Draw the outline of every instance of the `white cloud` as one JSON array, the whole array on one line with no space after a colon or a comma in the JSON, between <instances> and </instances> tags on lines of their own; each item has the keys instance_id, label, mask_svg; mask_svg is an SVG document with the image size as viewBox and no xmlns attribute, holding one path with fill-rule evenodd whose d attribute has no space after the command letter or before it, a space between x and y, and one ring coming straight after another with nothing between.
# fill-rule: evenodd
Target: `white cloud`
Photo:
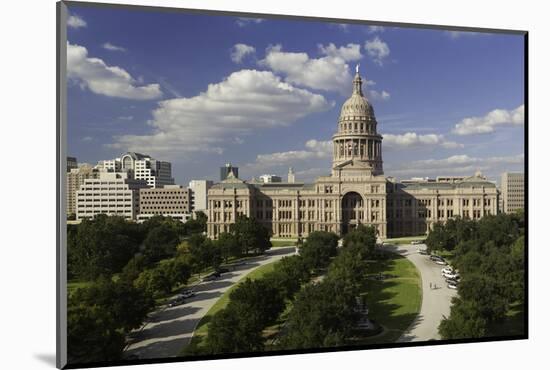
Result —
<instances>
[{"instance_id":1,"label":"white cloud","mask_svg":"<svg viewBox=\"0 0 550 370\"><path fill-rule=\"evenodd\" d=\"M420 135L413 132L409 132L400 135L388 134L383 134L383 147L390 148L400 149L418 147L442 147L448 149L461 148L465 145L455 142L446 140L443 135L431 134Z\"/></svg>"},{"instance_id":2,"label":"white cloud","mask_svg":"<svg viewBox=\"0 0 550 370\"><path fill-rule=\"evenodd\" d=\"M130 121L133 120L134 117L131 115L127 116L120 116L119 115L118 120L126 121Z\"/></svg>"},{"instance_id":3,"label":"white cloud","mask_svg":"<svg viewBox=\"0 0 550 370\"><path fill-rule=\"evenodd\" d=\"M319 160L325 160L332 157L333 144L331 140L326 141L322 141L311 139L304 144L304 149L286 151L282 152L277 152L257 155L254 162L246 164L243 169L248 173L261 172L270 172L277 173L277 171L290 167L299 168L307 167L308 169L312 169L309 165ZM297 170L295 174L307 175L312 175L313 173L307 172L307 170ZM330 172L330 166L327 166L321 173ZM320 172L318 168L314 173Z\"/></svg>"},{"instance_id":4,"label":"white cloud","mask_svg":"<svg viewBox=\"0 0 550 370\"><path fill-rule=\"evenodd\" d=\"M383 41L377 36L370 40L366 41L365 48L368 54L373 60L377 65L383 65L384 59L388 57L390 53L389 45Z\"/></svg>"},{"instance_id":5,"label":"white cloud","mask_svg":"<svg viewBox=\"0 0 550 370\"><path fill-rule=\"evenodd\" d=\"M110 51L118 51L125 52L126 50L125 48L118 46L115 45L109 42L105 42L107 43L102 44L102 48L103 48Z\"/></svg>"},{"instance_id":6,"label":"white cloud","mask_svg":"<svg viewBox=\"0 0 550 370\"><path fill-rule=\"evenodd\" d=\"M390 99L391 95L390 93L385 90L382 90L381 92L374 90L368 90L367 93L368 97L373 100L385 101L386 100Z\"/></svg>"},{"instance_id":7,"label":"white cloud","mask_svg":"<svg viewBox=\"0 0 550 370\"><path fill-rule=\"evenodd\" d=\"M513 110L496 109L481 117L470 117L464 119L455 125L453 132L458 135L465 135L482 134L494 132L497 126L522 126L524 123L524 104Z\"/></svg>"},{"instance_id":8,"label":"white cloud","mask_svg":"<svg viewBox=\"0 0 550 370\"><path fill-rule=\"evenodd\" d=\"M363 56L360 51L361 48L359 44L350 43L345 46L337 47L332 42L326 46L319 44L318 47L321 53L328 56L342 59L346 61L355 61L361 59Z\"/></svg>"},{"instance_id":9,"label":"white cloud","mask_svg":"<svg viewBox=\"0 0 550 370\"><path fill-rule=\"evenodd\" d=\"M346 95L351 89L351 84L352 76L347 61L356 60L361 57L358 45L352 44L338 48L332 44L326 46L320 45L319 48L325 56L317 59L309 57L307 53L301 52L284 52L281 45L272 46L267 49L265 59L261 60L259 65L266 66L276 72L284 75L287 82L319 90L330 91L338 91Z\"/></svg>"},{"instance_id":10,"label":"white cloud","mask_svg":"<svg viewBox=\"0 0 550 370\"><path fill-rule=\"evenodd\" d=\"M113 97L140 100L156 99L162 96L159 84L152 84L141 86L136 86L137 82L127 71L117 66L109 66L102 59L88 57L88 52L86 48L82 46L67 43L67 70L68 78L78 82L82 88L87 88L97 94Z\"/></svg>"},{"instance_id":11,"label":"white cloud","mask_svg":"<svg viewBox=\"0 0 550 370\"><path fill-rule=\"evenodd\" d=\"M250 18L240 17L236 20L236 24L240 27L244 27L250 24L257 24L261 23L266 20L265 19L259 18Z\"/></svg>"},{"instance_id":12,"label":"white cloud","mask_svg":"<svg viewBox=\"0 0 550 370\"><path fill-rule=\"evenodd\" d=\"M67 26L71 28L78 29L78 28L87 27L87 24L85 20L81 17L77 15L73 14L74 15L70 15L67 20Z\"/></svg>"},{"instance_id":13,"label":"white cloud","mask_svg":"<svg viewBox=\"0 0 550 370\"><path fill-rule=\"evenodd\" d=\"M460 38L464 36L478 36L483 34L478 32L458 31L445 31L448 36L452 39L456 39Z\"/></svg>"},{"instance_id":14,"label":"white cloud","mask_svg":"<svg viewBox=\"0 0 550 370\"><path fill-rule=\"evenodd\" d=\"M385 28L382 26L368 26L368 30L366 31L370 34L375 33L380 33L385 31Z\"/></svg>"},{"instance_id":15,"label":"white cloud","mask_svg":"<svg viewBox=\"0 0 550 370\"><path fill-rule=\"evenodd\" d=\"M388 175L405 177L410 176L434 176L461 175L463 176L472 175L478 170L485 174L496 178L501 173L512 169L521 170L524 164L524 154L520 154L512 156L490 157L483 158L477 157L471 157L467 155L456 155L441 159L434 159L420 160L409 162L400 162L400 166L386 166L385 171Z\"/></svg>"},{"instance_id":16,"label":"white cloud","mask_svg":"<svg viewBox=\"0 0 550 370\"><path fill-rule=\"evenodd\" d=\"M349 24L336 24L332 23L328 25L331 27L335 27L338 28L343 31L345 32L349 32Z\"/></svg>"},{"instance_id":17,"label":"white cloud","mask_svg":"<svg viewBox=\"0 0 550 370\"><path fill-rule=\"evenodd\" d=\"M81 139L84 142L89 142L93 141L93 137L89 136L86 136Z\"/></svg>"},{"instance_id":18,"label":"white cloud","mask_svg":"<svg viewBox=\"0 0 550 370\"><path fill-rule=\"evenodd\" d=\"M246 44L238 43L233 46L231 50L231 60L236 63L241 63L246 55L255 53L255 48Z\"/></svg>"},{"instance_id":19,"label":"white cloud","mask_svg":"<svg viewBox=\"0 0 550 370\"><path fill-rule=\"evenodd\" d=\"M285 126L289 125L309 114L329 109L332 105L322 96L286 83L269 71L243 70L233 73L221 82L209 85L207 90L192 98L176 98L159 102L159 107L153 111L153 119L148 123L154 128L150 135L127 135L118 137L111 147L127 150L138 150L153 154L160 154L166 158L172 158L179 153L198 151L222 153L224 145L242 142L242 136L254 130Z\"/></svg>"}]
</instances>

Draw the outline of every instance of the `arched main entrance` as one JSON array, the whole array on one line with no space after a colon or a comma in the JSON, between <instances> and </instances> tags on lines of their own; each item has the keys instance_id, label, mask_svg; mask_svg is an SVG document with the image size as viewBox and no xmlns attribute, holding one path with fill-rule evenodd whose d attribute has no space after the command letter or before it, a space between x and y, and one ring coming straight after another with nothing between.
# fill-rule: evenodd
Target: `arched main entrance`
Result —
<instances>
[{"instance_id":1,"label":"arched main entrance","mask_svg":"<svg viewBox=\"0 0 550 370\"><path fill-rule=\"evenodd\" d=\"M348 192L342 199L342 233L345 234L355 228L363 222L364 208L364 203L363 199L359 193L353 192Z\"/></svg>"}]
</instances>

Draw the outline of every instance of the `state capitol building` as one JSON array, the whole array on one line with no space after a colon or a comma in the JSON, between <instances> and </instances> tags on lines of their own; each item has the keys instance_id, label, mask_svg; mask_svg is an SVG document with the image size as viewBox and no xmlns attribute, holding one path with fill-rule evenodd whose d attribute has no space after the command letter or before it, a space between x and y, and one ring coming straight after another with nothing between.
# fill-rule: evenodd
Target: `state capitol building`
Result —
<instances>
[{"instance_id":1,"label":"state capitol building","mask_svg":"<svg viewBox=\"0 0 550 370\"><path fill-rule=\"evenodd\" d=\"M477 219L490 214L497 214L498 196L496 185L478 173L470 177L439 177L435 180L424 180L396 182L393 178L384 176L382 153L382 137L377 131L377 123L372 106L362 92L362 80L357 71L353 80L353 93L342 106L336 132L333 136L333 155L331 175L318 177L314 183L296 183L291 169L286 182L265 183L254 181L243 181L230 172L226 179L212 186L208 192L208 236L215 239L221 232L229 231L229 226L240 214L254 218L272 231L273 237L307 237L312 231L328 231L342 235L361 224L374 226L380 238L394 237L426 234L436 222L443 222L454 217Z\"/></svg>"}]
</instances>

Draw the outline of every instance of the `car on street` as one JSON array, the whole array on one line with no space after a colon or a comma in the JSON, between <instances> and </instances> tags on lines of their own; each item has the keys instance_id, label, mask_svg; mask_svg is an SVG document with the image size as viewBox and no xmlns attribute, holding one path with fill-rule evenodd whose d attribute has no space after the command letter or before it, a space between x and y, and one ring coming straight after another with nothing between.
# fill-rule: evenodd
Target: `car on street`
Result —
<instances>
[{"instance_id":1,"label":"car on street","mask_svg":"<svg viewBox=\"0 0 550 370\"><path fill-rule=\"evenodd\" d=\"M196 295L195 291L192 289L184 289L183 291L182 289L181 296L184 298L190 298Z\"/></svg>"},{"instance_id":2,"label":"car on street","mask_svg":"<svg viewBox=\"0 0 550 370\"><path fill-rule=\"evenodd\" d=\"M182 304L185 303L184 297L180 295L178 295L178 296L168 303L169 308L170 307L174 307Z\"/></svg>"},{"instance_id":3,"label":"car on street","mask_svg":"<svg viewBox=\"0 0 550 370\"><path fill-rule=\"evenodd\" d=\"M201 280L206 281L211 281L215 280L222 275L218 272L214 272L206 276Z\"/></svg>"},{"instance_id":4,"label":"car on street","mask_svg":"<svg viewBox=\"0 0 550 370\"><path fill-rule=\"evenodd\" d=\"M216 272L217 272L221 274L221 273L225 273L229 272L229 269L227 268L218 268Z\"/></svg>"},{"instance_id":5,"label":"car on street","mask_svg":"<svg viewBox=\"0 0 550 370\"><path fill-rule=\"evenodd\" d=\"M453 289L455 290L457 289L457 285L452 283L450 283L447 285L449 289Z\"/></svg>"}]
</instances>

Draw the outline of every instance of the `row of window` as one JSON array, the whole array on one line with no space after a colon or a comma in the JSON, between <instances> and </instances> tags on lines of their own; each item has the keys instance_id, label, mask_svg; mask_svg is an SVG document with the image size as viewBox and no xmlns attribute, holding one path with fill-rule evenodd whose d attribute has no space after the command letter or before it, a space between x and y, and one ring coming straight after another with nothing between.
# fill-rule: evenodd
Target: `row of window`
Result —
<instances>
[{"instance_id":1,"label":"row of window","mask_svg":"<svg viewBox=\"0 0 550 370\"><path fill-rule=\"evenodd\" d=\"M95 198L89 199L91 198L84 199L80 198L76 201L80 203L85 202L110 202L114 203L131 202L133 198L116 198L112 199L106 198Z\"/></svg>"}]
</instances>

